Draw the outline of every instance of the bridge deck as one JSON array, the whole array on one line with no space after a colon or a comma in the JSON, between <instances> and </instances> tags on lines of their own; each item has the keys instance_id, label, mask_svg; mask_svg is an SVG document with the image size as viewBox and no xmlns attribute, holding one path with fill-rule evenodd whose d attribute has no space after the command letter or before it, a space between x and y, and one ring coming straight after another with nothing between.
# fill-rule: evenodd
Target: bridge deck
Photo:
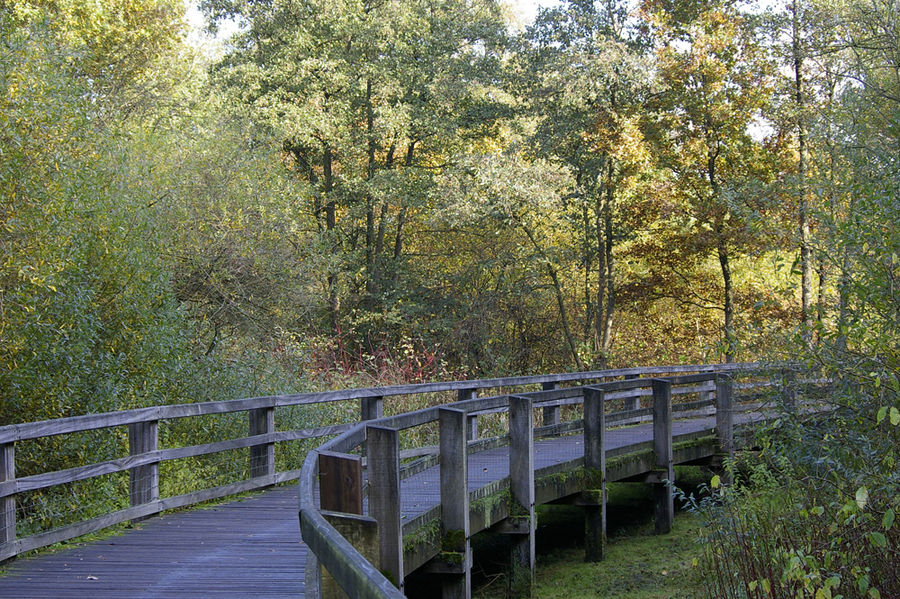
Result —
<instances>
[{"instance_id":1,"label":"bridge deck","mask_svg":"<svg viewBox=\"0 0 900 599\"><path fill-rule=\"evenodd\" d=\"M302 597L307 547L298 542L297 491L293 485L215 507L166 515L143 522L134 529L110 538L15 561L7 566L7 574L0 579L0 597L17 599L87 597L92 599L157 598L261 598ZM438 470L435 466L402 482L402 513L404 520L414 518L439 502ZM508 476L508 460L505 446L469 456L469 483L471 491ZM535 443L535 468L540 468L584 456L581 435L540 440ZM607 431L605 448L609 450L649 441L652 434L649 424ZM674 422L675 436L712 428L715 424L710 417Z\"/></svg>"}]
</instances>

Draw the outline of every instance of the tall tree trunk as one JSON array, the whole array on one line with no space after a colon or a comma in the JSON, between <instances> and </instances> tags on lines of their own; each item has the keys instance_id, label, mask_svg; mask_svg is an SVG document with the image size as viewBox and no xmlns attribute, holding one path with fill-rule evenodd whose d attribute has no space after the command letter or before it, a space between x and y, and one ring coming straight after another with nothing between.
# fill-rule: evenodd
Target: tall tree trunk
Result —
<instances>
[{"instance_id":1,"label":"tall tree trunk","mask_svg":"<svg viewBox=\"0 0 900 599\"><path fill-rule=\"evenodd\" d=\"M606 304L604 312L604 318L601 351L603 355L603 366L607 365L608 355L611 348L615 303L615 291L613 249L614 244L613 235L613 219L615 204L615 164L610 158L608 168L608 176L606 193L607 197L603 213L604 219L605 241L603 250L605 254L606 272Z\"/></svg>"},{"instance_id":2,"label":"tall tree trunk","mask_svg":"<svg viewBox=\"0 0 900 599\"><path fill-rule=\"evenodd\" d=\"M332 254L338 255L339 249L336 238L336 207L333 195L334 182L333 177L333 155L331 147L326 145L323 151L323 170L325 205L326 221L326 233ZM340 331L339 312L340 306L337 292L338 274L329 268L327 276L327 289L329 308L333 329L336 333Z\"/></svg>"},{"instance_id":3,"label":"tall tree trunk","mask_svg":"<svg viewBox=\"0 0 900 599\"><path fill-rule=\"evenodd\" d=\"M594 313L593 292L591 282L592 253L591 248L591 224L589 208L582 195L582 212L583 242L582 247L583 291L585 314L583 333L583 338L587 339L591 338L594 330L593 323ZM594 339L594 345L595 349L599 349L599 339ZM580 175L576 180L576 184L580 190Z\"/></svg>"},{"instance_id":4,"label":"tall tree trunk","mask_svg":"<svg viewBox=\"0 0 900 599\"><path fill-rule=\"evenodd\" d=\"M797 115L798 159L800 238L801 286L801 322L808 329L812 324L812 265L807 180L807 145L804 114L805 106L802 72L804 56L801 46L800 15L800 0L792 0L792 54L794 73L795 110ZM803 335L808 339L808 330Z\"/></svg>"},{"instance_id":5,"label":"tall tree trunk","mask_svg":"<svg viewBox=\"0 0 900 599\"><path fill-rule=\"evenodd\" d=\"M569 324L564 298L560 282L556 270L548 260L544 261L553 286L560 316L561 325L563 329L564 336L572 354L573 359L579 371L586 371L585 366L578 353L577 346Z\"/></svg>"},{"instance_id":6,"label":"tall tree trunk","mask_svg":"<svg viewBox=\"0 0 900 599\"><path fill-rule=\"evenodd\" d=\"M403 241L403 229L406 223L407 205L405 201L401 200L401 205L398 217L397 227L394 246L393 259L395 263L394 278L396 281L397 271L397 263L400 259L402 255ZM412 166L416 141L411 141L408 145L404 165L408 168Z\"/></svg>"},{"instance_id":7,"label":"tall tree trunk","mask_svg":"<svg viewBox=\"0 0 900 599\"><path fill-rule=\"evenodd\" d=\"M608 284L607 279L609 270L607 262L605 218L607 198L601 189L596 195L595 208L595 218L597 265L598 272L596 305L597 315L595 319L595 338L597 343L596 347L603 357L603 345L605 322L605 311L607 304L607 296ZM600 363L601 369L604 364Z\"/></svg>"},{"instance_id":8,"label":"tall tree trunk","mask_svg":"<svg viewBox=\"0 0 900 599\"><path fill-rule=\"evenodd\" d=\"M366 237L365 260L367 303L371 309L374 302L374 297L377 292L377 281L375 243L375 213L374 200L370 189L365 195L366 207ZM367 79L366 86L366 112L367 134L367 181L371 184L375 174L376 146L374 131L374 111L371 100L372 92L372 84L371 79Z\"/></svg>"},{"instance_id":9,"label":"tall tree trunk","mask_svg":"<svg viewBox=\"0 0 900 599\"><path fill-rule=\"evenodd\" d=\"M723 279L724 289L724 330L725 352L726 363L731 363L735 361L736 347L736 342L734 330L733 317L734 313L733 304L732 276L727 245L723 235L719 231L718 236L717 251Z\"/></svg>"},{"instance_id":10,"label":"tall tree trunk","mask_svg":"<svg viewBox=\"0 0 900 599\"><path fill-rule=\"evenodd\" d=\"M377 261L382 254L384 249L384 241L386 233L388 202L384 201L382 204L379 220L375 246L375 255ZM397 144L393 143L389 147L385 161L385 169L389 170L393 169L394 163L394 156Z\"/></svg>"}]
</instances>

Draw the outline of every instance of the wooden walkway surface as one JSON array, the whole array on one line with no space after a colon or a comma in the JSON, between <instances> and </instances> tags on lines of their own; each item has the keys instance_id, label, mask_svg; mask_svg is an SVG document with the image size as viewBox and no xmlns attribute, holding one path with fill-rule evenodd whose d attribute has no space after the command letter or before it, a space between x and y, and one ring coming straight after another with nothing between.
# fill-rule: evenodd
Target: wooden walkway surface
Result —
<instances>
[{"instance_id":1,"label":"wooden walkway surface","mask_svg":"<svg viewBox=\"0 0 900 599\"><path fill-rule=\"evenodd\" d=\"M145 521L132 530L107 539L18 560L6 566L5 576L0 577L0 596L4 599L60 598L121 599L173 599L196 598L220 599L303 597L306 548L299 540L297 489L294 485L270 490L246 499L208 508L166 515ZM404 520L414 518L439 502L438 468L434 467L402 481L402 515ZM508 476L508 460L505 446L469 456L469 492ZM535 441L535 468L540 468L584 456L581 435ZM651 424L607 430L605 449L610 450L652 440ZM714 428L713 417L674 422L675 436Z\"/></svg>"}]
</instances>

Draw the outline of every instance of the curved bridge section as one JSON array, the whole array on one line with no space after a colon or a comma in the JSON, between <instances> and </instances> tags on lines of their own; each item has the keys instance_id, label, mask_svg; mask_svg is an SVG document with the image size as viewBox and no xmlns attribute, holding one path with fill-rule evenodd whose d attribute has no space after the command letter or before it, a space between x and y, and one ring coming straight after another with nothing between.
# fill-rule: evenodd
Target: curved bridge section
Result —
<instances>
[{"instance_id":1,"label":"curved bridge section","mask_svg":"<svg viewBox=\"0 0 900 599\"><path fill-rule=\"evenodd\" d=\"M674 517L672 485L675 464L715 463L733 451L735 443L747 426L766 417L760 393L774 382L755 364L585 373L562 380L542 380L542 389L477 398L473 389L461 390L459 402L358 424L307 455L300 478L300 520L302 537L310 550L306 571L307 596L402 597L405 577L419 568L440 578L444 597L470 597L471 537L486 528L513 536L509 590L514 595L527 595L534 571L535 505L564 501L585 507L587 559L601 559L604 550L606 484L610 481L642 481L654 485L657 532L668 532Z\"/></svg>"},{"instance_id":2,"label":"curved bridge section","mask_svg":"<svg viewBox=\"0 0 900 599\"><path fill-rule=\"evenodd\" d=\"M520 540L518 561L528 575L533 558L534 506L553 500L581 504L594 531L591 551L602 554L603 490L607 480L641 480L658 485L661 527L666 528L671 511L663 480L671 479L671 465L710 458L730 451L730 431L760 416L755 401L775 375L792 394L797 387L783 366L764 369L755 364L639 368L335 391L167 406L0 426L0 561L120 523L136 522L170 510L300 479L302 532L312 561L305 569L307 547L297 543L296 487L288 487L210 510L178 513L155 519L115 538L18 562L0 582L0 592L16 596L203 597L248 596L242 589L269 589L271 596L327 595L342 586L354 596L397 596L405 576L418 569L441 577L450 596L468 594L469 538L491 526ZM412 405L426 407L402 415Z\"/></svg>"}]
</instances>

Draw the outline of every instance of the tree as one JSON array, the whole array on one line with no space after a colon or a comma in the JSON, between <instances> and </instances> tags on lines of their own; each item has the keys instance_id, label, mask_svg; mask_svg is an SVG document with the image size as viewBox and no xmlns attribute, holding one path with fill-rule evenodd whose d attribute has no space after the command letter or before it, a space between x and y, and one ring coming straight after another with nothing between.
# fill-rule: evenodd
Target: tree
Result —
<instances>
[{"instance_id":1,"label":"tree","mask_svg":"<svg viewBox=\"0 0 900 599\"><path fill-rule=\"evenodd\" d=\"M685 2L647 2L643 7L654 27L658 42L658 75L664 90L660 95L656 122L651 131L660 152L660 158L675 179L673 191L683 203L682 214L675 214L676 228L687 236L674 242L700 254L713 252L718 261L722 283L720 308L723 313L723 352L727 362L733 361L738 350L734 325L734 284L732 266L734 258L760 242L759 215L767 208L753 188L754 183L770 181L773 175L769 165L773 157L767 147L751 137L750 128L772 93L771 68L752 22L728 1L705 3Z\"/></svg>"},{"instance_id":2,"label":"tree","mask_svg":"<svg viewBox=\"0 0 900 599\"><path fill-rule=\"evenodd\" d=\"M365 311L377 309L378 295L394 282L402 264L405 237L429 183L426 173L446 160L446 151L469 131L476 134L491 116L493 102L478 86L498 63L497 52L504 36L498 5L493 0L426 2L332 2L307 0L266 4L209 1L203 4L213 17L235 16L246 20L248 27L219 67L219 80L242 102L251 107L254 118L280 138L290 166L313 199L309 208L316 218L330 256L324 256L330 322L334 331L340 330L342 295L360 296ZM363 276L360 285L355 279L361 261ZM359 252L362 260L344 260Z\"/></svg>"},{"instance_id":3,"label":"tree","mask_svg":"<svg viewBox=\"0 0 900 599\"><path fill-rule=\"evenodd\" d=\"M612 345L616 290L614 251L617 237L622 237L617 211L629 177L646 164L647 155L639 125L642 97L650 79L650 70L642 52L643 41L635 23L629 21L623 4L616 2L571 1L558 8L542 11L534 25L525 33L520 47L521 71L518 80L518 96L529 99L524 102L523 118L537 121L529 142L537 155L557 161L572 170L577 184L571 201L581 205L575 217L581 224L572 230L582 253L585 338L590 339L601 366L607 362Z\"/></svg>"}]
</instances>

